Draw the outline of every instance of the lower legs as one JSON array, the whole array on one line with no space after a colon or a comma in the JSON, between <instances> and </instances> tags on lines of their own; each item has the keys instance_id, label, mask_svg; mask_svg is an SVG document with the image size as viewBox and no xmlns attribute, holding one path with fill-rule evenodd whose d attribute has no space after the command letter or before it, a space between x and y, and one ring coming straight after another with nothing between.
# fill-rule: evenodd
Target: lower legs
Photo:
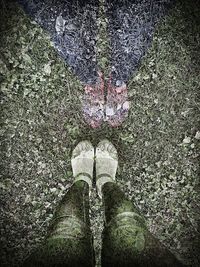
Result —
<instances>
[{"instance_id":1,"label":"lower legs","mask_svg":"<svg viewBox=\"0 0 200 267\"><path fill-rule=\"evenodd\" d=\"M144 219L139 215L136 209L131 202L131 201L126 198L124 194L116 184L108 183L103 186L103 198L105 210L105 228L103 234L102 259L102 267L109 266L139 266L133 264L137 262L138 255L144 249L145 243L145 233L146 231Z\"/></svg>"},{"instance_id":2,"label":"lower legs","mask_svg":"<svg viewBox=\"0 0 200 267\"><path fill-rule=\"evenodd\" d=\"M43 245L34 253L29 258L24 265L30 267L95 267L92 234L90 229L89 214L89 190L92 184L92 179L94 159L96 160L96 183L98 194L103 197L103 202L105 213L105 228L103 232L102 261L102 267L161 267L182 266L173 255L152 236L146 228L144 219L139 213L133 203L128 199L115 182L115 178L118 162L116 149L109 141L103 140L97 145L96 152L91 143L85 141L80 143L74 150L72 156L72 166L75 182L71 188L64 197L56 211L47 237Z\"/></svg>"},{"instance_id":3,"label":"lower legs","mask_svg":"<svg viewBox=\"0 0 200 267\"><path fill-rule=\"evenodd\" d=\"M90 230L89 215L89 187L87 183L83 181L76 181L67 194L64 197L54 215L52 223L49 230L48 235L41 247L25 262L25 266L44 267L42 266L71 267L94 267L94 256L92 235Z\"/></svg>"},{"instance_id":4,"label":"lower legs","mask_svg":"<svg viewBox=\"0 0 200 267\"><path fill-rule=\"evenodd\" d=\"M183 266L168 249L161 244L157 239L153 237L146 227L144 218L139 213L133 204L125 195L115 183L105 183L102 189L105 212L105 228L103 232L102 259L102 267L169 267L174 266L179 267Z\"/></svg>"}]
</instances>

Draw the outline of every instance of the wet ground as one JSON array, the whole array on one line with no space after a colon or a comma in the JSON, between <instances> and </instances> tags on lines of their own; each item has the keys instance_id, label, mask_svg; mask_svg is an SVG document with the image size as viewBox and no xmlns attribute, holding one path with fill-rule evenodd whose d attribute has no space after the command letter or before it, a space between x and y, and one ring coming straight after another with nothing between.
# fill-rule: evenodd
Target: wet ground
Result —
<instances>
[{"instance_id":1,"label":"wet ground","mask_svg":"<svg viewBox=\"0 0 200 267\"><path fill-rule=\"evenodd\" d=\"M146 218L149 229L153 233L184 262L195 267L199 266L200 245L199 222L199 142L200 138L199 117L200 104L199 97L199 42L200 23L199 18L200 5L195 1L179 1L159 23L155 29L152 43L136 72L132 74L128 84L131 107L128 119L121 127L114 129L105 124L101 129L95 130L89 129L82 119L80 98L83 92L83 86L80 81L66 65L55 49L48 33L27 17L18 4L1 1L0 18L1 31L0 50L1 116L2 126L0 130L2 151L1 160L1 216L0 220L1 238L1 266L18 266L25 256L42 241L56 206L73 181L70 163L71 151L80 140L89 139L95 145L103 138L108 138L118 148L120 163L117 179L121 187L132 200ZM96 44L98 65L109 75L111 65L109 36L106 31L107 19L102 5L99 10L100 17L97 22L98 30ZM97 197L94 189L91 196L91 214L92 226L95 236L94 240L97 256L100 250L100 238L102 227L102 213L101 202Z\"/></svg>"}]
</instances>

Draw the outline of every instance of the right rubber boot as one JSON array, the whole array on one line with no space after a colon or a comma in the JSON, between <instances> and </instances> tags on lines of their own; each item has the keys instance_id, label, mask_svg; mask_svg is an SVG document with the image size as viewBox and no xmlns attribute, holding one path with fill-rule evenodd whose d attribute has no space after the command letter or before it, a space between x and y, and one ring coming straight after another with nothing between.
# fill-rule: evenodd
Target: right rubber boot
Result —
<instances>
[{"instance_id":1,"label":"right rubber boot","mask_svg":"<svg viewBox=\"0 0 200 267\"><path fill-rule=\"evenodd\" d=\"M118 156L117 151L113 144L109 141L106 139L104 140L103 140L97 145L95 157L96 159L96 185L98 194L101 199L102 197L102 188L104 184L108 182L112 182L115 183L115 178L117 170L118 164Z\"/></svg>"}]
</instances>

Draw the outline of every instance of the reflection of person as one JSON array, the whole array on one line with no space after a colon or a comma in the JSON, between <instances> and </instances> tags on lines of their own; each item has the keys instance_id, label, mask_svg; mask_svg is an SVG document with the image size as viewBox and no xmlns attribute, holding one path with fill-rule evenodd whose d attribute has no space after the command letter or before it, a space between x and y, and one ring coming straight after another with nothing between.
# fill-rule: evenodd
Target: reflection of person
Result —
<instances>
[{"instance_id":1,"label":"reflection of person","mask_svg":"<svg viewBox=\"0 0 200 267\"><path fill-rule=\"evenodd\" d=\"M112 127L118 126L124 121L127 116L129 108L127 87L127 83L131 76L136 70L152 39L155 27L160 18L165 14L173 0L107 0L103 0L105 7L105 14L108 20L108 24L107 28L110 41L110 79L105 90L103 78L97 64L96 53L98 27L97 23L99 15L99 11L100 0L17 0L28 14L46 30L50 33L52 39L55 47L58 52L84 85L85 89L85 94L83 100L83 112L85 120L94 128L99 127L104 120L108 122ZM105 91L107 92L106 103L104 100Z\"/></svg>"},{"instance_id":2,"label":"reflection of person","mask_svg":"<svg viewBox=\"0 0 200 267\"><path fill-rule=\"evenodd\" d=\"M93 183L93 168L95 163L96 171L96 185L99 196L103 197L103 201L105 214L105 228L103 232L102 259L102 267L131 267L136 266L143 267L147 266L156 267L173 267L183 266L173 255L150 234L146 228L144 219L138 212L130 200L127 199L116 183L115 179L118 163L117 151L113 145L107 140L102 140L95 149L89 141L84 141L78 144L73 153L71 162L75 181L71 188L64 197L55 213L49 233L43 245L25 261L24 266L31 267L55 266L78 267L91 267L95 266L92 234L90 229L89 214L89 191Z\"/></svg>"}]
</instances>

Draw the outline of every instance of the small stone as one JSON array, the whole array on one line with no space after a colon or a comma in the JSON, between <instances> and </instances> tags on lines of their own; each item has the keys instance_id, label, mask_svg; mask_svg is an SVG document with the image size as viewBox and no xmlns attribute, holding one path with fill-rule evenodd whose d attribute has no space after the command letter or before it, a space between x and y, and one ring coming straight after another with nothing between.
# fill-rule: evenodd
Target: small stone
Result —
<instances>
[{"instance_id":1,"label":"small stone","mask_svg":"<svg viewBox=\"0 0 200 267\"><path fill-rule=\"evenodd\" d=\"M191 138L186 136L183 140L184 145L185 144L189 144L191 142Z\"/></svg>"},{"instance_id":2,"label":"small stone","mask_svg":"<svg viewBox=\"0 0 200 267\"><path fill-rule=\"evenodd\" d=\"M116 82L116 86L118 87L122 86L122 81L118 80Z\"/></svg>"},{"instance_id":3,"label":"small stone","mask_svg":"<svg viewBox=\"0 0 200 267\"><path fill-rule=\"evenodd\" d=\"M193 149L194 149L195 145L193 142L190 147Z\"/></svg>"},{"instance_id":4,"label":"small stone","mask_svg":"<svg viewBox=\"0 0 200 267\"><path fill-rule=\"evenodd\" d=\"M52 193L56 192L57 189L55 188L51 188L50 191Z\"/></svg>"},{"instance_id":5,"label":"small stone","mask_svg":"<svg viewBox=\"0 0 200 267\"><path fill-rule=\"evenodd\" d=\"M44 69L44 71L46 75L50 75L51 73L51 67L49 63L47 64L45 64Z\"/></svg>"},{"instance_id":6,"label":"small stone","mask_svg":"<svg viewBox=\"0 0 200 267\"><path fill-rule=\"evenodd\" d=\"M53 141L54 143L57 142L57 138L53 137Z\"/></svg>"},{"instance_id":7,"label":"small stone","mask_svg":"<svg viewBox=\"0 0 200 267\"><path fill-rule=\"evenodd\" d=\"M159 169L161 166L161 162L159 161L160 162L156 162L155 164Z\"/></svg>"},{"instance_id":8,"label":"small stone","mask_svg":"<svg viewBox=\"0 0 200 267\"><path fill-rule=\"evenodd\" d=\"M51 205L51 203L47 202L45 204L45 208L49 208Z\"/></svg>"},{"instance_id":9,"label":"small stone","mask_svg":"<svg viewBox=\"0 0 200 267\"><path fill-rule=\"evenodd\" d=\"M200 140L200 131L197 131L195 137L195 139Z\"/></svg>"},{"instance_id":10,"label":"small stone","mask_svg":"<svg viewBox=\"0 0 200 267\"><path fill-rule=\"evenodd\" d=\"M149 75L144 75L143 78L143 80L148 80L149 79Z\"/></svg>"},{"instance_id":11,"label":"small stone","mask_svg":"<svg viewBox=\"0 0 200 267\"><path fill-rule=\"evenodd\" d=\"M157 104L158 104L158 99L154 99L154 103Z\"/></svg>"},{"instance_id":12,"label":"small stone","mask_svg":"<svg viewBox=\"0 0 200 267\"><path fill-rule=\"evenodd\" d=\"M156 79L157 78L157 74L153 73L152 78L152 79Z\"/></svg>"},{"instance_id":13,"label":"small stone","mask_svg":"<svg viewBox=\"0 0 200 267\"><path fill-rule=\"evenodd\" d=\"M56 22L55 28L57 33L59 34L63 34L65 29L66 19L65 21L61 15L57 17Z\"/></svg>"},{"instance_id":14,"label":"small stone","mask_svg":"<svg viewBox=\"0 0 200 267\"><path fill-rule=\"evenodd\" d=\"M107 107L106 108L106 113L109 117L110 116L114 115L114 111L113 108Z\"/></svg>"},{"instance_id":15,"label":"small stone","mask_svg":"<svg viewBox=\"0 0 200 267\"><path fill-rule=\"evenodd\" d=\"M134 81L139 81L141 78L141 74L139 74L134 77Z\"/></svg>"}]
</instances>

